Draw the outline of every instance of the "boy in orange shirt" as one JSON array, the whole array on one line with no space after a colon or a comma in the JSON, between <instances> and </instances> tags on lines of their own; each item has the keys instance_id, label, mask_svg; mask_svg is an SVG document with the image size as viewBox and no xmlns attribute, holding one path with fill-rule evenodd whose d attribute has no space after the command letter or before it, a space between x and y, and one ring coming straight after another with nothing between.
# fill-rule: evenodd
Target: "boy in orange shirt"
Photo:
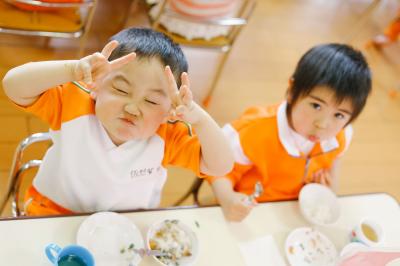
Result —
<instances>
[{"instance_id":1,"label":"boy in orange shirt","mask_svg":"<svg viewBox=\"0 0 400 266\"><path fill-rule=\"evenodd\" d=\"M275 201L297 199L300 190L306 183L317 182L328 186L335 190L337 186L336 171L339 159L350 143L352 135L351 123L358 117L364 106L371 89L371 76L369 68L362 54L347 45L337 44L318 45L308 51L300 60L290 82L285 101L275 106L249 108L240 118L227 125L223 129L234 151L235 163L234 169L228 175L221 177L209 177L215 194L228 220L240 221L248 215L255 203L249 197L254 191L256 182L261 182L265 191L256 201Z\"/></svg>"},{"instance_id":2,"label":"boy in orange shirt","mask_svg":"<svg viewBox=\"0 0 400 266\"><path fill-rule=\"evenodd\" d=\"M167 166L172 165L187 168L200 175L206 174L223 175L231 170L233 161L229 144L218 125L202 108L193 101L187 72L187 62L180 47L164 35L149 29L139 29L131 28L116 34L100 53L96 53L77 60L33 62L14 68L7 73L3 81L5 91L11 100L25 110L41 118L49 124L53 145L49 148L26 196L25 210L28 215L48 215L158 207L162 190L167 177ZM192 125L196 134L191 136L188 124Z\"/></svg>"}]
</instances>

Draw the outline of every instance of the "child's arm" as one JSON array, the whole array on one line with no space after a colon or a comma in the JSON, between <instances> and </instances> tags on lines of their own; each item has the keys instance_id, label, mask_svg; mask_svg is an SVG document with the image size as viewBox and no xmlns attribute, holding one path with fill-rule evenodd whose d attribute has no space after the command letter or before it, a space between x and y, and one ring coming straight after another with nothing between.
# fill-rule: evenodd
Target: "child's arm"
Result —
<instances>
[{"instance_id":1,"label":"child's arm","mask_svg":"<svg viewBox=\"0 0 400 266\"><path fill-rule=\"evenodd\" d=\"M113 69L117 68L131 61L135 58L135 54L129 54L123 57L117 59L111 62L108 61L108 57L118 44L115 40L105 46L101 53L96 53L85 57L79 60L69 60L51 61L33 62L22 65L12 69L6 74L3 80L3 87L8 97L16 103L23 106L31 105L44 92L50 88L72 81L85 81L88 85L93 87L93 83L101 79Z\"/></svg>"},{"instance_id":2,"label":"child's arm","mask_svg":"<svg viewBox=\"0 0 400 266\"><path fill-rule=\"evenodd\" d=\"M11 100L20 105L27 106L33 103L43 92L52 87L75 80L75 76L73 70L77 60L66 60L64 61L54 61L32 62L14 68L7 72L3 80L3 87L6 94Z\"/></svg>"},{"instance_id":3,"label":"child's arm","mask_svg":"<svg viewBox=\"0 0 400 266\"><path fill-rule=\"evenodd\" d=\"M238 222L242 221L250 212L257 202L249 202L247 195L242 193L236 192L233 189L231 181L228 178L222 177L216 179L212 184L213 191L224 213L227 220Z\"/></svg>"},{"instance_id":4,"label":"child's arm","mask_svg":"<svg viewBox=\"0 0 400 266\"><path fill-rule=\"evenodd\" d=\"M206 111L193 101L192 93L189 88L189 79L187 73L183 73L181 77L182 83L179 91L176 82L170 68L166 66L165 71L169 84L169 92L172 103L172 115L189 123L193 126L199 139L201 146L201 154L200 169L202 173L214 176L221 176L226 174L233 168L233 155L230 146L221 129Z\"/></svg>"}]
</instances>

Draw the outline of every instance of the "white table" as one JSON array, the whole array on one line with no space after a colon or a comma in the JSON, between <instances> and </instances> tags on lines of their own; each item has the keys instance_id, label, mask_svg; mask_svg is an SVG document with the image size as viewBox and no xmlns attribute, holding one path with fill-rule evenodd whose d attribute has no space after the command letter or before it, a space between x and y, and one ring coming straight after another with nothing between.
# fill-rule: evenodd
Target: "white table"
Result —
<instances>
[{"instance_id":1,"label":"white table","mask_svg":"<svg viewBox=\"0 0 400 266\"><path fill-rule=\"evenodd\" d=\"M399 205L394 198L386 194L380 193L378 194L369 194L339 197L339 201L341 206L341 215L338 221L334 225L328 226L316 226L315 228L325 234L335 245L338 252L349 242L349 235L354 226L364 217L369 217L382 225L385 235L384 245L388 247L392 247L400 249L400 210ZM297 201L285 201L287 202L264 203L255 208L249 216L242 223L229 223L229 228L237 243L251 241L265 235L272 235L278 246L281 256L285 258L285 254L284 247L286 238L291 231L298 227L311 226L301 215Z\"/></svg>"},{"instance_id":2,"label":"white table","mask_svg":"<svg viewBox=\"0 0 400 266\"><path fill-rule=\"evenodd\" d=\"M218 266L225 265L245 265L238 246L239 243L251 240L264 235L272 235L278 245L282 256L284 257L284 241L290 231L296 228L309 225L300 214L297 201L285 201L287 202L264 203L255 208L248 218L241 223L226 223L220 207L213 207L137 212L132 212L124 214L136 224L144 237L149 226L154 222L168 218L180 219L193 228L199 237L200 245L200 253L196 265ZM30 265L47 266L51 265L44 254L44 247L49 243L56 243L62 246L75 243L76 233L80 224L87 216L7 220L0 220L0 265L13 265L17 266ZM386 194L369 194L365 195L340 197L342 215L336 225L328 227L316 227L331 239L339 251L348 241L348 235L351 229L361 218L368 216L379 222L383 226L386 236L385 245L400 248L400 212L398 203L391 197ZM142 261L140 265L158 265L152 258L148 257ZM201 227L195 226L196 220Z\"/></svg>"}]
</instances>

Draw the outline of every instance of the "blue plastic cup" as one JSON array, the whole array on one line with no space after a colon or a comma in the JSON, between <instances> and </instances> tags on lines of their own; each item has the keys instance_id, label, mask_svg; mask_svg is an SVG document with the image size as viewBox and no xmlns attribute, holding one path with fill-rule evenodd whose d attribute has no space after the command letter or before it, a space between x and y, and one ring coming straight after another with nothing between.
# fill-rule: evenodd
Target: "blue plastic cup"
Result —
<instances>
[{"instance_id":1,"label":"blue plastic cup","mask_svg":"<svg viewBox=\"0 0 400 266\"><path fill-rule=\"evenodd\" d=\"M49 244L45 249L46 256L47 256L54 266L93 266L95 265L93 256L87 249L81 246L77 245L70 245L62 248L56 244Z\"/></svg>"}]
</instances>

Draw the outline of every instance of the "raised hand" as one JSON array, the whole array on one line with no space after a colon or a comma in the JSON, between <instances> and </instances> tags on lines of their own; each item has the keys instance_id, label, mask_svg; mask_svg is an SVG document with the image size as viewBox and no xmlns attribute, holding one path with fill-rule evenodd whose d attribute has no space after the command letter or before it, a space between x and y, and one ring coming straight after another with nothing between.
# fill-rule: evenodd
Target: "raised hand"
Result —
<instances>
[{"instance_id":1,"label":"raised hand","mask_svg":"<svg viewBox=\"0 0 400 266\"><path fill-rule=\"evenodd\" d=\"M87 84L89 88L95 90L96 84L100 82L109 73L113 70L117 69L134 60L137 55L133 52L110 62L108 60L113 50L118 46L118 42L114 40L105 45L105 46L101 52L97 52L81 59L77 63L74 69L74 75L76 78L76 80L82 80Z\"/></svg>"},{"instance_id":2,"label":"raised hand","mask_svg":"<svg viewBox=\"0 0 400 266\"><path fill-rule=\"evenodd\" d=\"M168 94L171 101L171 110L170 114L173 119L177 119L182 120L189 123L194 124L200 120L201 116L202 109L193 101L193 97L192 93L190 89L190 83L188 75L186 72L183 72L181 76L181 85L179 91L176 81L172 72L169 66L165 66L165 73L168 83Z\"/></svg>"}]
</instances>

